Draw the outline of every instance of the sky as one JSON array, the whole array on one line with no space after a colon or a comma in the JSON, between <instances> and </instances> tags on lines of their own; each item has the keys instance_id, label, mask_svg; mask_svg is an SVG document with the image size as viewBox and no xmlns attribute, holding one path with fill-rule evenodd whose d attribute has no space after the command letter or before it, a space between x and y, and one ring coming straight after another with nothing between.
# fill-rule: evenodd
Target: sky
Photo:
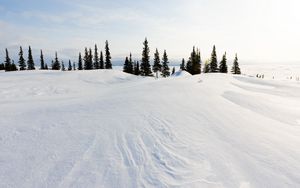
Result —
<instances>
[{"instance_id":1,"label":"sky","mask_svg":"<svg viewBox=\"0 0 300 188\"><path fill-rule=\"evenodd\" d=\"M77 60L78 53L83 51L85 47L93 47L96 43L102 51L106 39L109 41L113 60L123 59L131 52L135 59L140 59L144 38L148 38L152 57L156 47L162 53L166 49L170 59L175 61L184 58L188 58L193 46L199 47L203 61L209 58L213 45L216 45L219 60L226 51L229 60L234 58L235 53L237 53L241 63L300 63L300 19L300 0L171 0L150 0L146 1L136 0L10 0L0 0L0 59L4 59L4 51L7 47L11 55L16 59L20 45L26 50L30 44L37 59L42 48L46 57L53 57L56 50L61 59Z\"/></svg>"}]
</instances>

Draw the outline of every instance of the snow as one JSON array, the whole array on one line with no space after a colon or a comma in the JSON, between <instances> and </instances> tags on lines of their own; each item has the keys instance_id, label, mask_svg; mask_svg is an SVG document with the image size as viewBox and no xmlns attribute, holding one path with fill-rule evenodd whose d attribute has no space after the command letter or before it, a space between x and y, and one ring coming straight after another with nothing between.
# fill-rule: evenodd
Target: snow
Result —
<instances>
[{"instance_id":1,"label":"snow","mask_svg":"<svg viewBox=\"0 0 300 188\"><path fill-rule=\"evenodd\" d=\"M191 74L185 71L180 70L176 72L172 75L170 76L175 77L190 77L191 75Z\"/></svg>"},{"instance_id":2,"label":"snow","mask_svg":"<svg viewBox=\"0 0 300 188\"><path fill-rule=\"evenodd\" d=\"M0 187L151 187L238 187L242 188L255 187L300 187L300 126L299 122L300 112L300 82L273 80L265 80L243 76L215 74L203 74L199 76L180 76L163 79L145 78L133 76L117 71L65 71L32 71L0 73Z\"/></svg>"},{"instance_id":3,"label":"snow","mask_svg":"<svg viewBox=\"0 0 300 188\"><path fill-rule=\"evenodd\" d=\"M300 80L300 67L299 63L297 64L258 64L260 65L255 64L251 64L241 65L241 69L244 74L254 76L254 78L257 74L261 75L265 75L264 76L265 79L284 80L290 80L297 81L297 77L299 82Z\"/></svg>"}]
</instances>

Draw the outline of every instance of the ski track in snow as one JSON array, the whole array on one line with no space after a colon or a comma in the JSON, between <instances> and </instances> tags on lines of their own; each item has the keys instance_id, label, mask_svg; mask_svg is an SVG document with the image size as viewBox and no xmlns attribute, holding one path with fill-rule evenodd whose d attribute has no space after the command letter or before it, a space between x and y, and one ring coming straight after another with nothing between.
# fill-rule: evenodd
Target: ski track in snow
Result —
<instances>
[{"instance_id":1,"label":"ski track in snow","mask_svg":"<svg viewBox=\"0 0 300 188\"><path fill-rule=\"evenodd\" d=\"M165 79L141 78L128 75L118 71L83 71L63 73L52 71L21 72L0 74L0 152L0 187L163 187L207 187L211 188L228 187L246 188L251 187L300 187L300 87L292 83L271 80L267 81L249 77L215 74L207 74L193 77L185 73L179 73L174 77Z\"/></svg>"}]
</instances>

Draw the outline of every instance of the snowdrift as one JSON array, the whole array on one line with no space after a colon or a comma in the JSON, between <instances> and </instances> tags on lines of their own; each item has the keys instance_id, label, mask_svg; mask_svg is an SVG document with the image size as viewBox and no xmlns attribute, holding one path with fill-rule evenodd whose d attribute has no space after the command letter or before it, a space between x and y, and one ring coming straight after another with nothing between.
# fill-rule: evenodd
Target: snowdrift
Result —
<instances>
[{"instance_id":1,"label":"snowdrift","mask_svg":"<svg viewBox=\"0 0 300 188\"><path fill-rule=\"evenodd\" d=\"M176 79L159 79L135 77L118 71L79 71L69 72L41 71L0 73L0 187L127 187L273 187L300 187L300 85L294 82L264 80L248 77L217 74L206 74L198 76L189 76L184 72L179 73Z\"/></svg>"},{"instance_id":2,"label":"snowdrift","mask_svg":"<svg viewBox=\"0 0 300 188\"><path fill-rule=\"evenodd\" d=\"M186 77L193 76L191 74L185 71L180 70L176 72L172 75L170 76L173 77Z\"/></svg>"}]
</instances>

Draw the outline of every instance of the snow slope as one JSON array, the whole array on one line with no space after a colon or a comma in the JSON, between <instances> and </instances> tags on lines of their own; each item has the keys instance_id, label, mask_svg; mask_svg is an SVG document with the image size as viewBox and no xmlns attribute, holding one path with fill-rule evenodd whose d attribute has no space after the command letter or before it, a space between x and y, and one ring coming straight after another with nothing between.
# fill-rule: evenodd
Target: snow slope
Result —
<instances>
[{"instance_id":1,"label":"snow slope","mask_svg":"<svg viewBox=\"0 0 300 188\"><path fill-rule=\"evenodd\" d=\"M208 74L197 76L178 76L165 79L142 78L128 75L118 71L86 71L78 72L26 71L0 74L0 187L34 187L38 188L43 187L155 187L238 187L242 188L259 187L281 188L286 187L300 187L300 82L268 81L249 77L215 74Z\"/></svg>"},{"instance_id":2,"label":"snow slope","mask_svg":"<svg viewBox=\"0 0 300 188\"><path fill-rule=\"evenodd\" d=\"M264 78L267 79L282 80L286 80L297 81L297 77L299 82L300 80L300 64L281 64L283 65L277 64L270 64L264 63L266 64L258 64L260 65L254 64L248 64L244 65L244 64L241 65L241 69L244 74L254 76L254 78L257 74L262 75L264 75Z\"/></svg>"}]
</instances>

